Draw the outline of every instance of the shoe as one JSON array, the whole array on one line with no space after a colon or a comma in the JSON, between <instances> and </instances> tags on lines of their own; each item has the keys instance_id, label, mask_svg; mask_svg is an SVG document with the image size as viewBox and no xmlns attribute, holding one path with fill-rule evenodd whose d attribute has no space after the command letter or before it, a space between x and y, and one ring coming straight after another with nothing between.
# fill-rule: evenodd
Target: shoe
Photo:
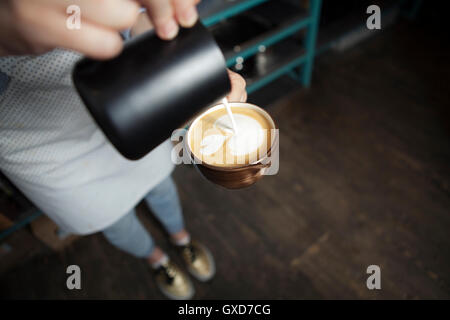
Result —
<instances>
[{"instance_id":1,"label":"shoe","mask_svg":"<svg viewBox=\"0 0 450 320\"><path fill-rule=\"evenodd\" d=\"M205 246L198 242L192 239L187 245L181 246L182 257L186 264L188 270L197 280L202 281L207 281L211 279L215 274L215 265L213 257L211 253Z\"/></svg>"},{"instance_id":2,"label":"shoe","mask_svg":"<svg viewBox=\"0 0 450 320\"><path fill-rule=\"evenodd\" d=\"M174 300L188 300L192 298L195 292L194 287L191 281L186 273L184 272L176 265L169 260L168 262L163 264L155 270L155 277L157 285L163 294L167 297Z\"/></svg>"}]
</instances>

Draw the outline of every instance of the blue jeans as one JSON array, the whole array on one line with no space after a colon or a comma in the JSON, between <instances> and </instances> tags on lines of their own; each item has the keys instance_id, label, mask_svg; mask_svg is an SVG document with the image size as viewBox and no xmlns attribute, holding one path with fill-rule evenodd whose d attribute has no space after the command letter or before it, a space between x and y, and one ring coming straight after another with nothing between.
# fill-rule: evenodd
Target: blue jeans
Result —
<instances>
[{"instance_id":1,"label":"blue jeans","mask_svg":"<svg viewBox=\"0 0 450 320\"><path fill-rule=\"evenodd\" d=\"M136 257L144 258L150 256L155 246L154 242L151 236L138 219L134 208L112 225L103 230L103 234L109 242L118 248ZM175 183L170 176L154 188L145 196L144 200L169 234L174 234L184 229L184 225L181 207Z\"/></svg>"}]
</instances>

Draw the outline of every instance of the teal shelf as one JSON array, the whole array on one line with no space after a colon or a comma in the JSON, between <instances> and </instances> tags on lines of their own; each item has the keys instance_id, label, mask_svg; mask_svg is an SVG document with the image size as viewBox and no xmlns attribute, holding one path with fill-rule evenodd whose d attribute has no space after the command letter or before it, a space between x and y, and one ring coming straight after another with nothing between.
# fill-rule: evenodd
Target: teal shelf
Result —
<instances>
[{"instance_id":1,"label":"teal shelf","mask_svg":"<svg viewBox=\"0 0 450 320\"><path fill-rule=\"evenodd\" d=\"M253 92L284 74L295 74L294 69L302 67L296 79L306 87L310 86L315 54L316 43L322 0L310 0L309 5L307 9L298 8L298 15L294 17L290 16L290 20L271 30L246 42L239 45L239 51L230 50L224 53L228 67L235 66L237 58L243 58L244 60L258 53L261 46L268 47L275 45L281 41L293 35L300 30L305 29L304 49L302 55L289 59L283 57L279 57L286 62L281 67L273 69L271 73L267 74L256 80L249 83L248 88L249 93ZM205 1L205 10L201 11L201 16L203 23L207 26L212 26L225 19L230 18L243 12L259 5L262 5L269 0L243 0L239 1L215 0ZM272 0L278 4L283 5L281 1Z\"/></svg>"},{"instance_id":2,"label":"teal shelf","mask_svg":"<svg viewBox=\"0 0 450 320\"><path fill-rule=\"evenodd\" d=\"M208 27L216 24L223 20L234 16L263 3L269 0L237 0L233 1L227 0L211 0L205 3L209 7L204 10L201 10L200 14L203 24Z\"/></svg>"},{"instance_id":3,"label":"teal shelf","mask_svg":"<svg viewBox=\"0 0 450 320\"><path fill-rule=\"evenodd\" d=\"M0 232L0 240L2 240L14 232L30 223L42 214L43 213L34 208L32 208L24 214L23 213L24 217L15 222L13 226Z\"/></svg>"},{"instance_id":4,"label":"teal shelf","mask_svg":"<svg viewBox=\"0 0 450 320\"><path fill-rule=\"evenodd\" d=\"M281 65L273 68L270 72L257 78L252 80L251 84L248 85L247 90L249 94L261 88L280 77L291 72L295 68L300 67L307 62L307 54L300 54L290 59L287 59L288 61Z\"/></svg>"},{"instance_id":5,"label":"teal shelf","mask_svg":"<svg viewBox=\"0 0 450 320\"><path fill-rule=\"evenodd\" d=\"M286 23L272 31L259 37L241 45L241 50L237 52L226 53L225 55L228 67L235 65L237 58L243 58L245 59L258 53L260 46L269 47L294 34L302 29L307 27L310 23L310 18L305 15L301 15L296 18L292 19L290 22Z\"/></svg>"}]
</instances>

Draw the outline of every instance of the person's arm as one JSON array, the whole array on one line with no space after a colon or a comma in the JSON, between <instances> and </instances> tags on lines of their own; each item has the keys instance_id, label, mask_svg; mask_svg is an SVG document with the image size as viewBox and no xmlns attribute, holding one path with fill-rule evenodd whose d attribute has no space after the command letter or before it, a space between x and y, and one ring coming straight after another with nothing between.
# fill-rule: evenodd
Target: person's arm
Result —
<instances>
[{"instance_id":1,"label":"person's arm","mask_svg":"<svg viewBox=\"0 0 450 320\"><path fill-rule=\"evenodd\" d=\"M118 31L127 29L134 25L138 16L139 7L145 6L158 35L164 39L171 39L176 36L179 24L185 27L193 26L198 17L195 5L200 1L196 0L87 0L0 0L0 56L31 54L39 54L58 47L75 50L93 58L104 59L111 58L120 53L123 47L123 43ZM66 23L69 16L66 11L70 5L76 5L80 8L81 16L81 29L68 29Z\"/></svg>"}]
</instances>

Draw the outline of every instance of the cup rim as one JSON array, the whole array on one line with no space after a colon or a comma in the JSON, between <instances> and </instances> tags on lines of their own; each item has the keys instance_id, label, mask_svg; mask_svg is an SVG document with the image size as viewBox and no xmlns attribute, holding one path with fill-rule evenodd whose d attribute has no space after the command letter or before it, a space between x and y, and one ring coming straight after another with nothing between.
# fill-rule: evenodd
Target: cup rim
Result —
<instances>
[{"instance_id":1,"label":"cup rim","mask_svg":"<svg viewBox=\"0 0 450 320\"><path fill-rule=\"evenodd\" d=\"M249 164L244 164L240 166L227 167L225 166L220 166L209 164L199 159L194 153L191 148L190 143L190 138L191 130L198 121L204 116L212 112L225 107L223 103L219 103L209 108L196 117L192 122L189 127L186 136L186 144L191 157L194 161L193 164L198 165L204 166L211 169L221 171L231 171L239 169L248 168L255 166L260 165L263 160L267 158L270 153L276 146L278 142L278 132L277 130L274 138L273 136L272 142L270 146L267 150L264 156L257 160ZM256 105L250 103L244 102L229 102L230 107L249 107L261 113L265 118L269 120L272 126L271 130L272 129L278 130L278 126L268 112L262 108Z\"/></svg>"}]
</instances>

